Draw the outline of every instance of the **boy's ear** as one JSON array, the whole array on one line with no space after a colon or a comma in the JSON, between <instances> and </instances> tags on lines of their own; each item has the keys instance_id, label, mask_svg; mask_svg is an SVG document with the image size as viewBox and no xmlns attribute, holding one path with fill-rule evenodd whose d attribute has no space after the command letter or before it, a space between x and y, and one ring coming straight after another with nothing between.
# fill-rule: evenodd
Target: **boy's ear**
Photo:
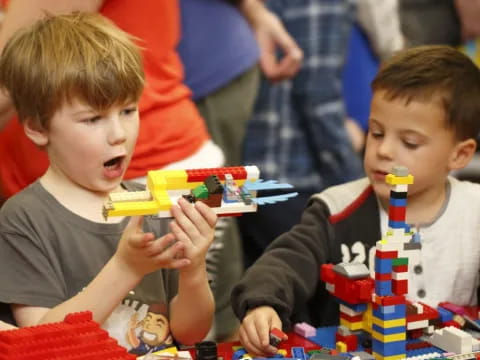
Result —
<instances>
[{"instance_id":1,"label":"boy's ear","mask_svg":"<svg viewBox=\"0 0 480 360\"><path fill-rule=\"evenodd\" d=\"M38 146L43 147L47 145L49 140L48 137L48 131L43 128L29 119L26 119L23 124L24 131L28 138Z\"/></svg>"},{"instance_id":2,"label":"boy's ear","mask_svg":"<svg viewBox=\"0 0 480 360\"><path fill-rule=\"evenodd\" d=\"M461 169L468 165L472 158L477 148L477 144L475 140L471 138L464 140L459 142L456 146L452 154L450 161L450 170L456 170Z\"/></svg>"}]
</instances>

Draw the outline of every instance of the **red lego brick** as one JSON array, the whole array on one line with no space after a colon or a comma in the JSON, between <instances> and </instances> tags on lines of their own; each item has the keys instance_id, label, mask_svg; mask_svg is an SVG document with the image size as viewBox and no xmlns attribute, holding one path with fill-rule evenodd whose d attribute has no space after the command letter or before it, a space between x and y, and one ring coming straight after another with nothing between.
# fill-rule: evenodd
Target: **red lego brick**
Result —
<instances>
[{"instance_id":1,"label":"red lego brick","mask_svg":"<svg viewBox=\"0 0 480 360\"><path fill-rule=\"evenodd\" d=\"M247 172L243 166L238 166L236 167L209 168L199 169L193 169L185 170L187 174L187 182L201 182L205 180L209 176L213 175L217 175L220 180L225 180L225 174L231 174L234 180L243 180L247 178Z\"/></svg>"},{"instance_id":2,"label":"red lego brick","mask_svg":"<svg viewBox=\"0 0 480 360\"><path fill-rule=\"evenodd\" d=\"M376 272L375 275L375 280L382 281L387 281L392 280L392 274L390 273L384 273L384 274Z\"/></svg>"},{"instance_id":3,"label":"red lego brick","mask_svg":"<svg viewBox=\"0 0 480 360\"><path fill-rule=\"evenodd\" d=\"M382 251L377 249L376 252L375 256L378 258L385 259L393 259L398 257L398 251Z\"/></svg>"},{"instance_id":4,"label":"red lego brick","mask_svg":"<svg viewBox=\"0 0 480 360\"><path fill-rule=\"evenodd\" d=\"M320 273L320 279L325 282L328 283L333 284L335 279L335 274L333 270L333 264L324 264L321 266Z\"/></svg>"},{"instance_id":5,"label":"red lego brick","mask_svg":"<svg viewBox=\"0 0 480 360\"><path fill-rule=\"evenodd\" d=\"M397 265L392 267L393 272L400 273L404 272L408 272L408 265Z\"/></svg>"},{"instance_id":6,"label":"red lego brick","mask_svg":"<svg viewBox=\"0 0 480 360\"><path fill-rule=\"evenodd\" d=\"M403 295L408 293L408 280L397 280L393 279L392 282L392 292L397 295Z\"/></svg>"},{"instance_id":7,"label":"red lego brick","mask_svg":"<svg viewBox=\"0 0 480 360\"><path fill-rule=\"evenodd\" d=\"M344 319L352 323L358 322L363 320L363 314L354 316L351 316L341 312L340 314L340 318Z\"/></svg>"},{"instance_id":8,"label":"red lego brick","mask_svg":"<svg viewBox=\"0 0 480 360\"><path fill-rule=\"evenodd\" d=\"M412 322L426 320L432 320L436 319L440 316L439 315L438 311L434 308L429 306L424 303L418 302L422 305L423 311L423 312L419 314L408 314L408 311L407 314L407 322Z\"/></svg>"},{"instance_id":9,"label":"red lego brick","mask_svg":"<svg viewBox=\"0 0 480 360\"><path fill-rule=\"evenodd\" d=\"M341 342L345 343L347 347L346 351L353 351L357 350L358 346L358 338L357 336L352 334L353 335L344 336L342 335L337 332L335 336L335 342L341 341Z\"/></svg>"},{"instance_id":10,"label":"red lego brick","mask_svg":"<svg viewBox=\"0 0 480 360\"><path fill-rule=\"evenodd\" d=\"M389 220L394 221L404 222L405 221L406 213L406 207L404 206L389 206L388 212L388 216Z\"/></svg>"},{"instance_id":11,"label":"red lego brick","mask_svg":"<svg viewBox=\"0 0 480 360\"><path fill-rule=\"evenodd\" d=\"M382 306L386 306L404 304L406 303L406 300L404 296L377 296L376 294L375 299L375 303Z\"/></svg>"},{"instance_id":12,"label":"red lego brick","mask_svg":"<svg viewBox=\"0 0 480 360\"><path fill-rule=\"evenodd\" d=\"M109 337L108 333L92 320L92 315L89 311L67 315L63 322L28 327L0 332L0 360L28 360L32 359L41 360L94 360L98 359L107 360L133 360L137 358L130 354L113 339Z\"/></svg>"}]
</instances>

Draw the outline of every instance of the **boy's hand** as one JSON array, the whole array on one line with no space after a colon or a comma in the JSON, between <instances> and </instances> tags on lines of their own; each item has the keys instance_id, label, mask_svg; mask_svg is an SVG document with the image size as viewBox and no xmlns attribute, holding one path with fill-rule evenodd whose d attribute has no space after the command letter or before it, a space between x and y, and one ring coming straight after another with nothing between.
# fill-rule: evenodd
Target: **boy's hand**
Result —
<instances>
[{"instance_id":1,"label":"boy's hand","mask_svg":"<svg viewBox=\"0 0 480 360\"><path fill-rule=\"evenodd\" d=\"M278 350L274 346L270 345L270 331L274 328L282 329L282 323L276 311L271 306L260 306L249 311L242 321L239 332L240 341L249 354L263 357L275 354Z\"/></svg>"},{"instance_id":2,"label":"boy's hand","mask_svg":"<svg viewBox=\"0 0 480 360\"><path fill-rule=\"evenodd\" d=\"M184 243L176 241L175 236L170 233L156 240L153 233L144 233L142 230L143 217L139 216L133 216L130 220L122 235L116 252L114 256L124 266L135 275L142 277L147 274L162 268L178 268L186 266L190 264L190 260L178 256L185 248Z\"/></svg>"},{"instance_id":3,"label":"boy's hand","mask_svg":"<svg viewBox=\"0 0 480 360\"><path fill-rule=\"evenodd\" d=\"M193 270L199 267L205 267L205 258L207 251L211 244L214 238L215 228L217 217L213 210L207 205L201 202L196 202L195 204L191 204L183 198L179 198L178 202L178 206L172 206L171 211L174 219L170 224L171 230L178 242L184 244L183 256L190 261L188 270Z\"/></svg>"}]
</instances>

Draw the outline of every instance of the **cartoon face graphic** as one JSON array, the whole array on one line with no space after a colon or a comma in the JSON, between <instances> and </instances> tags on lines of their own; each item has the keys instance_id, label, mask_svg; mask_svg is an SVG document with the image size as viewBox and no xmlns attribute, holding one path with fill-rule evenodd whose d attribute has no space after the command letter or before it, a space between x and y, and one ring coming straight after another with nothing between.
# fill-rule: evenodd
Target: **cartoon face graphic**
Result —
<instances>
[{"instance_id":1,"label":"cartoon face graphic","mask_svg":"<svg viewBox=\"0 0 480 360\"><path fill-rule=\"evenodd\" d=\"M167 318L162 314L157 314L152 312L148 312L144 319L141 321L141 325L142 329L140 333L140 337L143 342L151 346L155 346L163 344L167 340L169 333L169 323Z\"/></svg>"}]
</instances>

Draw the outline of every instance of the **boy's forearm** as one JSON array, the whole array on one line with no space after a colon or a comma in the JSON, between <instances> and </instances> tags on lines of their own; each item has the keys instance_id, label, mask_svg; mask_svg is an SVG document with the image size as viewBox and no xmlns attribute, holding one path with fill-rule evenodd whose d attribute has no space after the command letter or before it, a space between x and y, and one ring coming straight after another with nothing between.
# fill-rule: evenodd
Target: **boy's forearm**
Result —
<instances>
[{"instance_id":1,"label":"boy's forearm","mask_svg":"<svg viewBox=\"0 0 480 360\"><path fill-rule=\"evenodd\" d=\"M189 272L181 271L179 277L179 284L178 293L172 300L170 307L170 321L172 333L175 339L181 343L186 345L190 345L202 340L208 332L211 326L215 306L212 293L209 285L206 270L202 269L201 271Z\"/></svg>"},{"instance_id":2,"label":"boy's forearm","mask_svg":"<svg viewBox=\"0 0 480 360\"><path fill-rule=\"evenodd\" d=\"M94 321L102 324L130 291L141 281L142 277L133 273L120 264L113 256L107 263L96 277L79 293L75 296L50 310L42 317L39 323L48 323L62 321L67 314L87 310L92 312Z\"/></svg>"}]
</instances>

